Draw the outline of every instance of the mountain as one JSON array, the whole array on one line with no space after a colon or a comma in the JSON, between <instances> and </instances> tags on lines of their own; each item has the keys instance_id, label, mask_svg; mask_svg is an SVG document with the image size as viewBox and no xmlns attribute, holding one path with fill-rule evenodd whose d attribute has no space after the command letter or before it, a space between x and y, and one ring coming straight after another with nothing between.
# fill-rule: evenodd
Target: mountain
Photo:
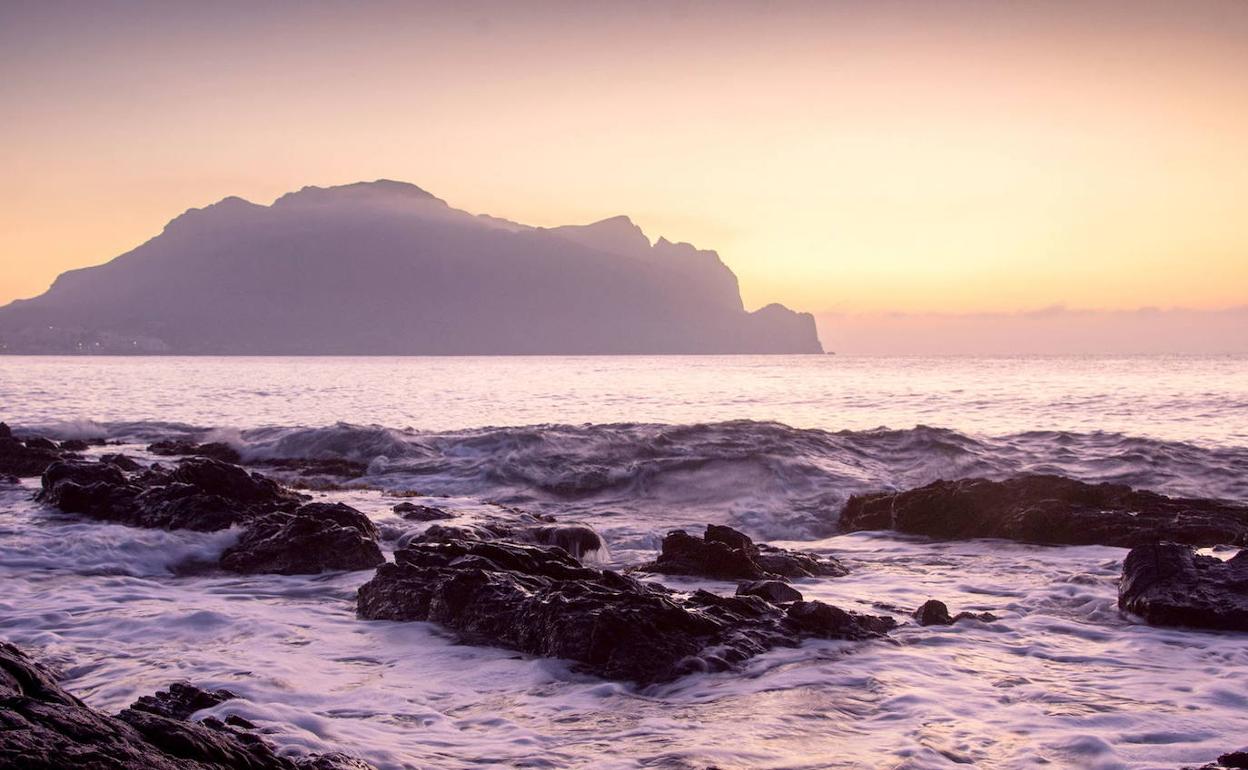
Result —
<instances>
[{"instance_id":1,"label":"mountain","mask_svg":"<svg viewBox=\"0 0 1248 770\"><path fill-rule=\"evenodd\" d=\"M713 252L661 239L654 243L626 216L581 226L535 228L498 218L468 214L412 184L384 180L326 188L306 187L263 207L234 196L174 218L157 237L102 265L65 272L44 295L0 308L0 351L15 353L75 352L217 354L462 354L821 353L812 316L773 304L751 313L744 309L735 276Z\"/></svg>"}]
</instances>

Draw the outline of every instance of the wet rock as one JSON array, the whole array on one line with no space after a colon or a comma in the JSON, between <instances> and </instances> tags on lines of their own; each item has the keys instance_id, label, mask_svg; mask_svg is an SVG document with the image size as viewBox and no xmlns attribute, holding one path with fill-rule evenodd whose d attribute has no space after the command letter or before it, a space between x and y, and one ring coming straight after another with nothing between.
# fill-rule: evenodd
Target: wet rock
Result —
<instances>
[{"instance_id":1,"label":"wet rock","mask_svg":"<svg viewBox=\"0 0 1248 770\"><path fill-rule=\"evenodd\" d=\"M0 474L22 477L35 477L41 475L48 466L60 459L61 453L55 448L32 447L8 434L7 436L0 436Z\"/></svg>"},{"instance_id":2,"label":"wet rock","mask_svg":"<svg viewBox=\"0 0 1248 770\"><path fill-rule=\"evenodd\" d=\"M414 543L396 552L395 563L382 564L374 578L358 590L357 615L366 620L429 620L459 632L467 641L513 649L540 656L571 659L584 669L607 678L645 683L671 680L689 672L723 670L775 646L793 646L805 638L874 639L892 625L888 619L851 614L818 602L797 602L784 609L752 596L721 597L704 591L684 594L608 570L589 569L561 548L494 541L452 540Z\"/></svg>"},{"instance_id":3,"label":"wet rock","mask_svg":"<svg viewBox=\"0 0 1248 770\"><path fill-rule=\"evenodd\" d=\"M735 595L742 596L756 596L764 599L774 604L780 604L803 600L803 595L789 584L778 580L756 580L739 583Z\"/></svg>"},{"instance_id":4,"label":"wet rock","mask_svg":"<svg viewBox=\"0 0 1248 770\"><path fill-rule=\"evenodd\" d=\"M502 540L540 545L557 546L578 559L606 547L600 535L587 525L572 523L554 524L537 519L524 523L501 522L497 521L458 525L433 525L408 542L445 542L455 540L482 540L489 541Z\"/></svg>"},{"instance_id":5,"label":"wet rock","mask_svg":"<svg viewBox=\"0 0 1248 770\"><path fill-rule=\"evenodd\" d=\"M337 753L291 759L278 756L259 735L233 728L215 719L197 723L136 707L149 699L143 698L116 716L105 715L90 708L58 686L50 673L14 646L0 642L0 770L230 770L372 770L369 765ZM151 697L160 702L162 693ZM183 697L173 699L181 705Z\"/></svg>"},{"instance_id":6,"label":"wet rock","mask_svg":"<svg viewBox=\"0 0 1248 770\"><path fill-rule=\"evenodd\" d=\"M384 562L377 540L378 530L362 512L343 504L309 503L292 512L275 512L252 521L237 543L223 553L220 563L223 568L239 573L314 574L325 571L370 569Z\"/></svg>"},{"instance_id":7,"label":"wet rock","mask_svg":"<svg viewBox=\"0 0 1248 770\"><path fill-rule=\"evenodd\" d=\"M130 472L136 472L141 470L143 466L132 458L124 454L118 453L102 454L99 461L105 464L114 466L123 471Z\"/></svg>"},{"instance_id":8,"label":"wet rock","mask_svg":"<svg viewBox=\"0 0 1248 770\"><path fill-rule=\"evenodd\" d=\"M938 482L903 492L851 496L840 517L844 532L887 529L945 539L1002 538L1032 543L1131 547L1164 539L1203 547L1220 544L1248 545L1248 506L1227 501L1173 498L1116 484L1091 484L1053 475L1026 475L1003 481L972 479Z\"/></svg>"},{"instance_id":9,"label":"wet rock","mask_svg":"<svg viewBox=\"0 0 1248 770\"><path fill-rule=\"evenodd\" d=\"M78 439L72 439L61 442L61 443L59 448L64 451L75 452L82 452L87 450L91 446L88 442Z\"/></svg>"},{"instance_id":10,"label":"wet rock","mask_svg":"<svg viewBox=\"0 0 1248 770\"><path fill-rule=\"evenodd\" d=\"M7 438L12 438L12 434L11 429L5 422L0 422L0 439Z\"/></svg>"},{"instance_id":11,"label":"wet rock","mask_svg":"<svg viewBox=\"0 0 1248 770\"><path fill-rule=\"evenodd\" d=\"M1248 631L1248 550L1243 550L1227 561L1196 553L1191 547L1174 543L1158 543L1134 547L1124 560L1123 575L1119 590L1119 607L1140 616L1153 625Z\"/></svg>"},{"instance_id":12,"label":"wet rock","mask_svg":"<svg viewBox=\"0 0 1248 770\"><path fill-rule=\"evenodd\" d=\"M1186 768L1183 770L1224 770L1227 768L1243 769L1248 768L1248 748L1235 751L1229 752L1220 756L1216 762L1203 765L1198 768Z\"/></svg>"},{"instance_id":13,"label":"wet rock","mask_svg":"<svg viewBox=\"0 0 1248 770\"><path fill-rule=\"evenodd\" d=\"M60 449L56 442L46 438L35 436L24 439L24 444L29 449L44 450L56 452Z\"/></svg>"},{"instance_id":14,"label":"wet rock","mask_svg":"<svg viewBox=\"0 0 1248 770\"><path fill-rule=\"evenodd\" d=\"M95 518L139 527L209 531L223 529L274 511L292 509L306 497L280 487L276 482L237 466L211 459L195 457L184 460L172 470L154 466L141 473L128 475L115 464L102 462L59 461L49 466L43 474L39 499L66 512L82 514Z\"/></svg>"},{"instance_id":15,"label":"wet rock","mask_svg":"<svg viewBox=\"0 0 1248 770\"><path fill-rule=\"evenodd\" d=\"M952 625L958 621L970 619L985 622L994 622L997 618L991 613L983 613L961 612L954 616L950 612L946 604L938 600L931 599L914 611L913 616L920 626L942 625Z\"/></svg>"},{"instance_id":16,"label":"wet rock","mask_svg":"<svg viewBox=\"0 0 1248 770\"><path fill-rule=\"evenodd\" d=\"M680 530L671 531L664 539L658 559L637 568L643 571L672 575L685 575L727 580L761 580L779 577L794 578L818 576L843 576L849 571L834 559L755 543L741 532L726 526L709 525L702 539Z\"/></svg>"},{"instance_id":17,"label":"wet rock","mask_svg":"<svg viewBox=\"0 0 1248 770\"><path fill-rule=\"evenodd\" d=\"M434 506L420 505L405 501L392 506L392 511L407 520L424 521L444 520L454 518L455 514Z\"/></svg>"},{"instance_id":18,"label":"wet rock","mask_svg":"<svg viewBox=\"0 0 1248 770\"><path fill-rule=\"evenodd\" d=\"M197 711L214 707L224 702L239 697L228 690L205 691L187 682L173 683L167 690L160 691L152 695L142 696L129 707L131 710L147 712L172 719L186 720Z\"/></svg>"},{"instance_id":19,"label":"wet rock","mask_svg":"<svg viewBox=\"0 0 1248 770\"><path fill-rule=\"evenodd\" d=\"M164 456L194 456L211 458L226 463L237 464L241 461L241 457L237 451L225 443L215 442L200 444L183 440L161 440L148 446L147 450L153 454Z\"/></svg>"}]
</instances>

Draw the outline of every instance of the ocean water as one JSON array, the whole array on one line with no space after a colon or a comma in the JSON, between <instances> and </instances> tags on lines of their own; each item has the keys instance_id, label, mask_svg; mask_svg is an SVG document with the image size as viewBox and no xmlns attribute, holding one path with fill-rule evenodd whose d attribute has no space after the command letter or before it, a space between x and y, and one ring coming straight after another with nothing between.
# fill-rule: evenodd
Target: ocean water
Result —
<instances>
[{"instance_id":1,"label":"ocean water","mask_svg":"<svg viewBox=\"0 0 1248 770\"><path fill-rule=\"evenodd\" d=\"M295 577L186 573L185 564L213 561L238 533L160 532L96 523L42 508L30 499L37 482L0 488L0 635L57 664L67 686L97 708L116 709L179 678L242 694L212 711L252 719L286 752L340 749L385 768L911 768L982 767L1169 768L1205 762L1243 742L1248 693L1248 635L1151 628L1116 610L1122 548L1029 546L996 541L939 543L881 533L837 535L836 517L846 497L856 491L907 487L939 478L1044 471L1177 493L1248 500L1248 358L905 358L797 357L451 358L440 359L0 358L0 417L19 430L61 436L108 436L140 459L149 440L174 436L229 441L251 460L285 456L345 457L368 463L369 473L349 488L315 493L362 509L380 525L387 549L419 525L392 515L393 494L420 495L469 521L508 514L505 505L585 521L607 538L603 563L620 568L649 559L668 528L726 522L770 542L832 554L851 565L850 576L799 581L802 593L852 609L908 608L934 597L959 610L992 611L1000 621L928 629L906 624L886 641L861 644L814 642L760 656L738 670L644 688L599 681L558 662L463 644L432 624L356 621L353 593L371 572ZM732 592L732 584L663 578L668 585Z\"/></svg>"}]
</instances>

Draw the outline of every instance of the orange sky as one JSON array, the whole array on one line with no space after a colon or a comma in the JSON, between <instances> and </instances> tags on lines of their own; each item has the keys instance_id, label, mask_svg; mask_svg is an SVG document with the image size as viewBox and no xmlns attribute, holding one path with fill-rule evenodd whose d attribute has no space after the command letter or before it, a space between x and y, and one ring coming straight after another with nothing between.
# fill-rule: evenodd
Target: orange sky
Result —
<instances>
[{"instance_id":1,"label":"orange sky","mask_svg":"<svg viewBox=\"0 0 1248 770\"><path fill-rule=\"evenodd\" d=\"M649 233L717 249L741 279L747 307L778 301L809 311L943 313L1010 312L1059 304L1077 308L1224 307L1248 303L1248 2L924 2L462 3L450 10L417 3L249 3L11 2L0 8L0 302L40 293L62 270L108 260L147 239L179 212L234 194L265 204L289 189L387 177L416 183L459 207L541 225L579 223L627 212Z\"/></svg>"}]
</instances>

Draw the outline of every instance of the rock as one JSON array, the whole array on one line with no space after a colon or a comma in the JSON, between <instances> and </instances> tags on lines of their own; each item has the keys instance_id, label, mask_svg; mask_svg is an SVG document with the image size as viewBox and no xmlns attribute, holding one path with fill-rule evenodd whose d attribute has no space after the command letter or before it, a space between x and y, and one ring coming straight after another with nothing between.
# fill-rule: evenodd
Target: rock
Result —
<instances>
[{"instance_id":1,"label":"rock","mask_svg":"<svg viewBox=\"0 0 1248 770\"><path fill-rule=\"evenodd\" d=\"M357 614L365 620L432 621L459 632L466 641L498 646L540 656L571 659L583 669L607 678L645 683L671 680L691 671L721 671L774 646L792 646L809 637L864 640L880 636L892 623L887 619L851 614L820 603L798 602L784 610L753 596L721 597L701 590L687 595L608 570L589 569L561 548L481 540L450 540L446 542L416 542L396 552L395 563L383 564L357 594Z\"/></svg>"},{"instance_id":2,"label":"rock","mask_svg":"<svg viewBox=\"0 0 1248 770\"><path fill-rule=\"evenodd\" d=\"M1185 770L1223 770L1227 768L1243 769L1248 768L1248 748L1230 752L1219 756L1217 762L1203 765L1199 768L1185 768Z\"/></svg>"},{"instance_id":3,"label":"rock","mask_svg":"<svg viewBox=\"0 0 1248 770\"><path fill-rule=\"evenodd\" d=\"M237 466L207 458L194 457L183 460L172 470L154 466L139 474L126 475L117 464L103 462L59 461L49 466L44 473L38 499L69 513L77 513L103 520L140 527L208 531L223 529L274 511L290 509L307 498L283 488L271 480Z\"/></svg>"},{"instance_id":4,"label":"rock","mask_svg":"<svg viewBox=\"0 0 1248 770\"><path fill-rule=\"evenodd\" d=\"M749 537L730 527L709 524L703 538L697 538L681 530L672 531L664 538L658 559L637 568L643 571L672 575L685 575L727 580L760 580L781 577L843 576L849 571L834 559L754 543Z\"/></svg>"},{"instance_id":5,"label":"rock","mask_svg":"<svg viewBox=\"0 0 1248 770\"><path fill-rule=\"evenodd\" d=\"M0 473L20 477L35 477L41 475L48 466L60 459L60 452L55 448L31 447L8 434L7 436L0 436Z\"/></svg>"},{"instance_id":6,"label":"rock","mask_svg":"<svg viewBox=\"0 0 1248 770\"><path fill-rule=\"evenodd\" d=\"M1242 550L1234 557L1226 561L1196 553L1191 547L1174 543L1159 543L1139 546L1131 550L1124 561L1123 576L1119 590L1119 607L1139 616L1154 625L1248 631L1248 550Z\"/></svg>"},{"instance_id":7,"label":"rock","mask_svg":"<svg viewBox=\"0 0 1248 770\"><path fill-rule=\"evenodd\" d=\"M788 584L778 580L756 580L739 583L735 595L742 596L757 596L775 604L779 604L803 600L803 595L797 590Z\"/></svg>"},{"instance_id":8,"label":"rock","mask_svg":"<svg viewBox=\"0 0 1248 770\"><path fill-rule=\"evenodd\" d=\"M214 707L228 700L239 697L228 690L205 691L185 681L172 684L167 690L157 692L153 695L142 696L128 708L137 711L142 711L173 719L186 720L197 711Z\"/></svg>"},{"instance_id":9,"label":"rock","mask_svg":"<svg viewBox=\"0 0 1248 770\"><path fill-rule=\"evenodd\" d=\"M309 503L291 513L277 512L266 515L253 521L236 544L223 553L220 563L223 568L239 573L312 574L333 570L357 570L374 568L384 562L377 540L378 530L362 512L343 504Z\"/></svg>"},{"instance_id":10,"label":"rock","mask_svg":"<svg viewBox=\"0 0 1248 770\"><path fill-rule=\"evenodd\" d=\"M539 518L522 524L496 521L459 525L433 525L409 542L444 542L454 540L503 540L541 545L557 546L578 559L590 553L603 549L605 544L600 535L587 525L571 523L558 524L542 522Z\"/></svg>"},{"instance_id":11,"label":"rock","mask_svg":"<svg viewBox=\"0 0 1248 770\"><path fill-rule=\"evenodd\" d=\"M151 702L176 714L196 703L216 696L188 685L176 685L167 692L143 698L115 717L99 713L59 687L49 672L12 645L0 643L0 770L238 770L373 770L364 762L336 753L289 759L277 755L261 737L214 719L196 723L138 706ZM189 688L171 699L166 697L181 687Z\"/></svg>"},{"instance_id":12,"label":"rock","mask_svg":"<svg viewBox=\"0 0 1248 770\"><path fill-rule=\"evenodd\" d=\"M143 466L132 458L124 454L118 453L106 454L100 456L100 462L116 467L122 471L131 472L135 472L141 470Z\"/></svg>"},{"instance_id":13,"label":"rock","mask_svg":"<svg viewBox=\"0 0 1248 770\"><path fill-rule=\"evenodd\" d=\"M991 613L986 612L982 613L960 612L955 616L951 615L947 605L940 601L932 599L927 601L911 614L921 626L942 625L952 625L959 621L970 619L985 622L993 622L998 618Z\"/></svg>"},{"instance_id":14,"label":"rock","mask_svg":"<svg viewBox=\"0 0 1248 770\"><path fill-rule=\"evenodd\" d=\"M86 441L78 439L72 439L61 442L60 447L61 451L78 452L86 451L90 446Z\"/></svg>"},{"instance_id":15,"label":"rock","mask_svg":"<svg viewBox=\"0 0 1248 770\"><path fill-rule=\"evenodd\" d=\"M393 506L392 511L407 520L424 521L444 520L454 518L455 514L433 506L419 505L404 501Z\"/></svg>"},{"instance_id":16,"label":"rock","mask_svg":"<svg viewBox=\"0 0 1248 770\"><path fill-rule=\"evenodd\" d=\"M1130 547L1163 539L1200 546L1223 544L1248 545L1248 506L1227 501L1173 498L1116 484L1091 484L1053 475L1026 475L1003 481L972 479L938 482L899 493L877 493L850 497L840 517L844 532L886 529L944 539L1001 538L1033 543Z\"/></svg>"},{"instance_id":17,"label":"rock","mask_svg":"<svg viewBox=\"0 0 1248 770\"><path fill-rule=\"evenodd\" d=\"M29 449L44 450L56 452L61 448L54 441L41 437L35 436L24 439L24 444Z\"/></svg>"},{"instance_id":18,"label":"rock","mask_svg":"<svg viewBox=\"0 0 1248 770\"><path fill-rule=\"evenodd\" d=\"M147 450L153 454L164 456L191 456L206 457L218 460L224 463L237 464L241 461L241 457L237 451L225 443L217 442L198 444L183 440L161 440L148 446Z\"/></svg>"},{"instance_id":19,"label":"rock","mask_svg":"<svg viewBox=\"0 0 1248 770\"><path fill-rule=\"evenodd\" d=\"M12 434L11 429L5 422L0 422L0 439L7 438L12 438Z\"/></svg>"}]
</instances>

